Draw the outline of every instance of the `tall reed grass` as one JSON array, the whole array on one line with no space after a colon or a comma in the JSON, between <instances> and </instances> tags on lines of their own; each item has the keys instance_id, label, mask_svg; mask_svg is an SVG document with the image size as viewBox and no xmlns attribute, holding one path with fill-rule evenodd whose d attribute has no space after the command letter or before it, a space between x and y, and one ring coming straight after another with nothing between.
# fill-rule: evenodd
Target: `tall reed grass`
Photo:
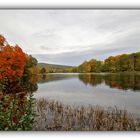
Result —
<instances>
[{"instance_id":1,"label":"tall reed grass","mask_svg":"<svg viewBox=\"0 0 140 140\"><path fill-rule=\"evenodd\" d=\"M104 109L104 108L98 106L92 107L93 106L83 107L74 107L68 106L56 101L49 101L43 98L42 99L38 99L36 102L35 110L37 114L36 121L35 125L33 130L41 131L45 130L52 131L133 131L138 130L139 121L138 121L130 114L125 110L119 110L117 107Z\"/></svg>"}]
</instances>

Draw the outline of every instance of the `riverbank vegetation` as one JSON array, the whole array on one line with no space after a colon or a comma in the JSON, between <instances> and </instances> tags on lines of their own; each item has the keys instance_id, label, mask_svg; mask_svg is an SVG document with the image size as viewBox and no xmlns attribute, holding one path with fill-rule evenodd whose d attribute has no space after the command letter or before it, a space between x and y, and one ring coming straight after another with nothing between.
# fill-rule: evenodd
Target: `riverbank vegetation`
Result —
<instances>
[{"instance_id":1,"label":"riverbank vegetation","mask_svg":"<svg viewBox=\"0 0 140 140\"><path fill-rule=\"evenodd\" d=\"M34 100L32 96L33 96L32 94L28 94L25 92L19 92L21 93L11 94L6 94L0 93L0 131L28 131L33 129L33 127L35 120L34 121L36 114L35 116L34 105Z\"/></svg>"},{"instance_id":2,"label":"riverbank vegetation","mask_svg":"<svg viewBox=\"0 0 140 140\"><path fill-rule=\"evenodd\" d=\"M139 120L135 118L125 110L121 110L117 109L117 107L105 109L101 107L98 106L94 107L90 106L86 107L72 107L67 105L63 105L62 103L55 101L49 101L43 98L36 101L36 105L35 107L37 115L36 120L36 122L33 130L40 131L46 131L44 130L53 131L103 131L130 131L139 130L139 125L140 121Z\"/></svg>"},{"instance_id":3,"label":"riverbank vegetation","mask_svg":"<svg viewBox=\"0 0 140 140\"><path fill-rule=\"evenodd\" d=\"M32 129L34 122L35 114L33 108L34 100L32 96L32 90L36 89L36 87L32 84L30 80L31 70L33 66L37 65L37 61L33 58L27 54L24 53L22 49L18 45L14 46L10 45L2 35L0 35L0 125L0 130L8 130L6 131L13 130L32 130ZM31 88L33 89L29 90L29 87ZM35 61L30 61L33 60Z\"/></svg>"}]
</instances>

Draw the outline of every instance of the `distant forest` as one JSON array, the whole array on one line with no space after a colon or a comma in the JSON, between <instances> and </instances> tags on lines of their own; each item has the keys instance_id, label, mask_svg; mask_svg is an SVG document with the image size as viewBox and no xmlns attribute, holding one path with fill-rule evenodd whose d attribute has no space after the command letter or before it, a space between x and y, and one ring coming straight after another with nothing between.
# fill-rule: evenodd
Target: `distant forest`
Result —
<instances>
[{"instance_id":1,"label":"distant forest","mask_svg":"<svg viewBox=\"0 0 140 140\"><path fill-rule=\"evenodd\" d=\"M95 59L91 59L90 61L86 61L84 62L80 65L74 69L74 72L117 72L134 71L140 71L140 52L136 52L138 53L126 54L124 54L115 56L111 56L106 59L103 61L99 61Z\"/></svg>"},{"instance_id":2,"label":"distant forest","mask_svg":"<svg viewBox=\"0 0 140 140\"><path fill-rule=\"evenodd\" d=\"M31 73L34 74L39 73L43 74L44 73L72 73L70 72L77 73L88 73L93 72L97 73L104 72L109 72L113 73L118 72L131 72L140 71L140 52L135 52L137 53L127 54L123 54L115 56L111 56L104 60L105 61L100 61L96 59L92 59L88 61L83 62L83 63L76 67L69 66L59 65L44 63L37 63L37 60L31 56L30 55L28 60L29 60L27 64L30 66L30 62L31 63L35 62L35 67L30 68Z\"/></svg>"},{"instance_id":3,"label":"distant forest","mask_svg":"<svg viewBox=\"0 0 140 140\"><path fill-rule=\"evenodd\" d=\"M70 72L79 73L88 73L93 72L97 73L104 72L113 72L111 73L120 72L131 72L140 71L140 52L135 52L137 53L127 54L123 54L115 56L111 56L104 60L105 61L100 61L96 59L92 59L88 61L83 62L83 63L76 67L72 66L59 65L44 63L38 63L36 59L30 55L29 56L27 60L26 67L27 68L29 69L31 74L35 74L40 73L40 74L47 73L72 73Z\"/></svg>"}]
</instances>

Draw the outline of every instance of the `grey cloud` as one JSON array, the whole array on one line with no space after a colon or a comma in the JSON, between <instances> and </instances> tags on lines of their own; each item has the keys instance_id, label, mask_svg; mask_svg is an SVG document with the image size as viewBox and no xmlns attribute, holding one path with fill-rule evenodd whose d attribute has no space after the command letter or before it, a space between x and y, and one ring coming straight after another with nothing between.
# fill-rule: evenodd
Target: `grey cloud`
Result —
<instances>
[{"instance_id":1,"label":"grey cloud","mask_svg":"<svg viewBox=\"0 0 140 140\"><path fill-rule=\"evenodd\" d=\"M100 60L104 60L105 59L109 56L112 56L117 55L121 53L126 53L126 48L124 49L120 48L116 48L108 49L109 50L103 48L103 49L99 50L95 50L93 52L92 50L84 52L76 53L77 52L68 53L64 53L60 55L54 55L56 54L51 55L47 54L33 54L33 56L34 56L41 62L51 63L56 64L63 64L67 65L76 66L82 63L83 61L92 59L93 58ZM133 50L129 51L129 54L131 51Z\"/></svg>"},{"instance_id":2,"label":"grey cloud","mask_svg":"<svg viewBox=\"0 0 140 140\"><path fill-rule=\"evenodd\" d=\"M26 53L30 53L37 57L38 61L42 62L73 65L78 65L84 61L89 59L94 58L101 60L106 58L111 55L117 55L123 53L130 53L140 51L139 47L140 41L140 10L17 10L0 10L0 29L1 33L6 37L9 43L15 44L19 44ZM90 49L83 49L87 47ZM54 54L55 51L58 54Z\"/></svg>"}]
</instances>

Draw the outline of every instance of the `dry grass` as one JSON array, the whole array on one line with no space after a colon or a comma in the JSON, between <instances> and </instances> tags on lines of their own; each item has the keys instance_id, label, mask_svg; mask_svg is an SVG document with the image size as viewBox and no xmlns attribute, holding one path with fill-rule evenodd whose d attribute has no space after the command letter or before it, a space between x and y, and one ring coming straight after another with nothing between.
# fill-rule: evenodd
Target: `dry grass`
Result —
<instances>
[{"instance_id":1,"label":"dry grass","mask_svg":"<svg viewBox=\"0 0 140 140\"><path fill-rule=\"evenodd\" d=\"M100 130L101 131L114 131L129 130L133 131L138 129L136 127L138 122L129 114L124 110L120 110L115 107L116 108L109 108L106 110L98 106L94 107L88 106L90 107L74 107L63 105L62 103L53 101L49 101L45 99L40 99L36 101L36 112L38 116L36 118L36 122L34 128L34 130L41 131L45 130L56 131L92 131L92 130L96 131Z\"/></svg>"}]
</instances>

